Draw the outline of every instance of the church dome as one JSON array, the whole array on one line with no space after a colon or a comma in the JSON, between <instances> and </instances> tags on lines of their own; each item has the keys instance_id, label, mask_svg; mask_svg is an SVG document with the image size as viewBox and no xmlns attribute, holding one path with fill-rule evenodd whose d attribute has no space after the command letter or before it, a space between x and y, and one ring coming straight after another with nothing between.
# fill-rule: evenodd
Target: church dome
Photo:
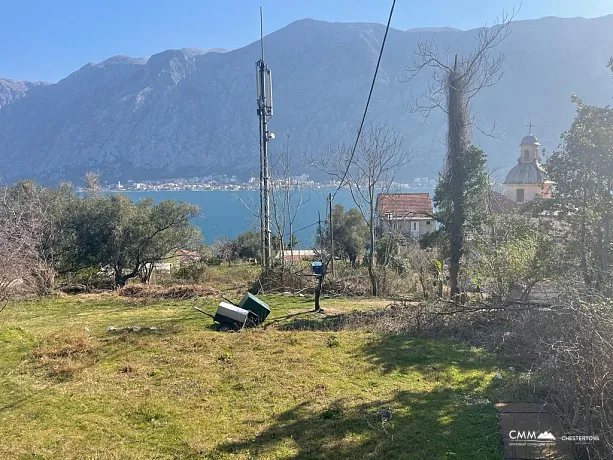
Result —
<instances>
[{"instance_id":1,"label":"church dome","mask_svg":"<svg viewBox=\"0 0 613 460\"><path fill-rule=\"evenodd\" d=\"M532 134L530 134L525 136L522 140L520 145L541 145L538 140L536 136Z\"/></svg>"},{"instance_id":2,"label":"church dome","mask_svg":"<svg viewBox=\"0 0 613 460\"><path fill-rule=\"evenodd\" d=\"M504 184L524 185L537 184L542 184L546 179L546 174L541 165L534 161L527 163L519 163L510 170L505 179Z\"/></svg>"}]
</instances>

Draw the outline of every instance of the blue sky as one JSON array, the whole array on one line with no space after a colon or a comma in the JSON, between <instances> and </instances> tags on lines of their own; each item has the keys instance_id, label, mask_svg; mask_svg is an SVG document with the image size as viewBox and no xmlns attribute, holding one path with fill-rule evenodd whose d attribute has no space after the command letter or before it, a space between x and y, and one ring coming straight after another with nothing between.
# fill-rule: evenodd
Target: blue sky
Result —
<instances>
[{"instance_id":1,"label":"blue sky","mask_svg":"<svg viewBox=\"0 0 613 460\"><path fill-rule=\"evenodd\" d=\"M0 0L0 77L19 79L57 81L88 62L98 62L110 56L121 54L138 57L151 55L166 49L188 47L233 49L246 45L259 37L259 5L264 7L265 31L271 32L299 19L307 17L321 20L351 22L357 21L385 23L392 0L227 0L223 1L195 0L97 0L40 0L20 1ZM465 29L475 28L494 21L504 9L510 10L521 1L503 0L398 0L392 26L399 29L430 26L449 26ZM576 17L595 17L613 13L613 0L524 0L517 19L528 19L546 16Z\"/></svg>"}]
</instances>

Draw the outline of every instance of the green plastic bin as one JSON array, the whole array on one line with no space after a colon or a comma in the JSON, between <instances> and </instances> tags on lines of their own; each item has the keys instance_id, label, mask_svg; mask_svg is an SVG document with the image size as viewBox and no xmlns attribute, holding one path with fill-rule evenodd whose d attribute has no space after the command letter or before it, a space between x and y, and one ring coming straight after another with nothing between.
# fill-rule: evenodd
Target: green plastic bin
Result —
<instances>
[{"instance_id":1,"label":"green plastic bin","mask_svg":"<svg viewBox=\"0 0 613 460\"><path fill-rule=\"evenodd\" d=\"M259 318L258 324L264 322L267 317L270 313L270 309L268 305L252 294L248 292L241 300L238 306L243 309L251 312Z\"/></svg>"}]
</instances>

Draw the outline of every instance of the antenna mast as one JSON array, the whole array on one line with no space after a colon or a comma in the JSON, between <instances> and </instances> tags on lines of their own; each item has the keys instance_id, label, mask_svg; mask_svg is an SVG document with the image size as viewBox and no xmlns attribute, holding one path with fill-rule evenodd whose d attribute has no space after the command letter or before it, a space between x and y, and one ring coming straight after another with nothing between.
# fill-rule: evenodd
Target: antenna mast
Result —
<instances>
[{"instance_id":1,"label":"antenna mast","mask_svg":"<svg viewBox=\"0 0 613 460\"><path fill-rule=\"evenodd\" d=\"M274 134L268 131L267 122L273 116L272 81L272 75L264 61L263 26L263 20L262 7L260 7L260 38L261 58L256 64L256 83L257 105L257 113L259 120L260 142L260 231L261 237L262 263L265 268L271 268L271 247L270 214L269 183L270 179L268 160L268 142L274 138Z\"/></svg>"},{"instance_id":2,"label":"antenna mast","mask_svg":"<svg viewBox=\"0 0 613 460\"><path fill-rule=\"evenodd\" d=\"M260 39L261 51L261 60L264 61L264 55L263 36L263 14L262 7L260 7L260 35L261 41Z\"/></svg>"}]
</instances>

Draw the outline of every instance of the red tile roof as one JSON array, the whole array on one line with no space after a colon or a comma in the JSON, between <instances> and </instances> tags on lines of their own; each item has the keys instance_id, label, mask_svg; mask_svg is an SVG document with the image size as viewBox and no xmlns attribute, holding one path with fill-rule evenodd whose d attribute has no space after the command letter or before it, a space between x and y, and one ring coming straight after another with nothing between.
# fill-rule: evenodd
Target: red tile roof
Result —
<instances>
[{"instance_id":1,"label":"red tile roof","mask_svg":"<svg viewBox=\"0 0 613 460\"><path fill-rule=\"evenodd\" d=\"M378 215L382 218L386 218L389 213L392 218L427 217L433 217L433 207L432 202L428 193L400 193L398 194L379 194L377 197L377 205L376 207Z\"/></svg>"}]
</instances>

